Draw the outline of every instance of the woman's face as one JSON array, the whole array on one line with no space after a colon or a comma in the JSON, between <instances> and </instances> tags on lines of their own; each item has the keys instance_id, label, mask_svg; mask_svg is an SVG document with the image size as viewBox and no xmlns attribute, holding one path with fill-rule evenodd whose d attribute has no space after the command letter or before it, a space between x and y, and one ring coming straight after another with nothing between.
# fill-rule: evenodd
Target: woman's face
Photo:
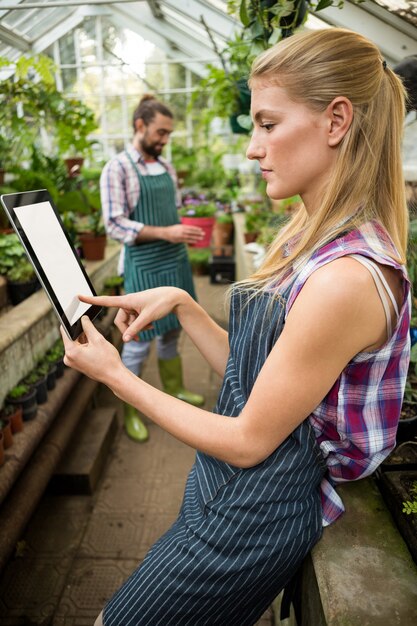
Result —
<instances>
[{"instance_id":1,"label":"woman's face","mask_svg":"<svg viewBox=\"0 0 417 626\"><path fill-rule=\"evenodd\" d=\"M337 151L328 145L328 137L331 121L326 111L317 113L303 104L290 100L285 89L259 79L254 82L252 90L251 112L254 123L254 129L247 152L247 158L259 160L263 178L267 181L267 194L274 199L283 199L299 194L302 198L308 212L313 212L320 201L320 197L329 179Z\"/></svg>"}]
</instances>

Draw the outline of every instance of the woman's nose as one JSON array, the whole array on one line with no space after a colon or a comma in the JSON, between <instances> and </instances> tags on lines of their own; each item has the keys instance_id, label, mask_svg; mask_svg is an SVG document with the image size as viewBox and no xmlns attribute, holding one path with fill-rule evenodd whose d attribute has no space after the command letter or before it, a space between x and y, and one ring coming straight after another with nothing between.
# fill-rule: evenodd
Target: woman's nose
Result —
<instances>
[{"instance_id":1,"label":"woman's nose","mask_svg":"<svg viewBox=\"0 0 417 626\"><path fill-rule=\"evenodd\" d=\"M265 156L265 150L263 146L259 142L254 132L252 136L246 152L246 157L251 160L257 159L261 158Z\"/></svg>"}]
</instances>

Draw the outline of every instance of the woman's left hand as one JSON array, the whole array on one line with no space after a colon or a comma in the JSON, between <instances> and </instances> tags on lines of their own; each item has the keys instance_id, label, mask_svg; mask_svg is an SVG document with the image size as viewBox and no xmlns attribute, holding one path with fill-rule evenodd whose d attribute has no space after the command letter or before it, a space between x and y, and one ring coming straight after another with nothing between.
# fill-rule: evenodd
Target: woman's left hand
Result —
<instances>
[{"instance_id":1,"label":"woman's left hand","mask_svg":"<svg viewBox=\"0 0 417 626\"><path fill-rule=\"evenodd\" d=\"M79 338L74 341L69 339L63 328L60 329L65 349L64 364L79 371L94 380L108 384L114 377L119 369L123 367L118 350L101 335L87 316L82 316L81 321L83 332Z\"/></svg>"}]
</instances>

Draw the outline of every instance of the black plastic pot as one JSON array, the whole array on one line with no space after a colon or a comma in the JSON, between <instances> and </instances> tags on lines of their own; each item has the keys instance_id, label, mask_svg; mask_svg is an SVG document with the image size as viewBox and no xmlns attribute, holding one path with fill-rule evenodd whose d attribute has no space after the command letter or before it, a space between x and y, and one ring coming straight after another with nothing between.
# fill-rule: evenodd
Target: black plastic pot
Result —
<instances>
[{"instance_id":1,"label":"black plastic pot","mask_svg":"<svg viewBox=\"0 0 417 626\"><path fill-rule=\"evenodd\" d=\"M408 441L412 441L417 435L417 403L411 403L404 400L401 416L398 424L397 437L397 443Z\"/></svg>"},{"instance_id":2,"label":"black plastic pot","mask_svg":"<svg viewBox=\"0 0 417 626\"><path fill-rule=\"evenodd\" d=\"M26 299L40 288L40 284L37 278L36 278L31 281L26 283L21 283L10 281L8 281L8 291L11 302L15 306Z\"/></svg>"},{"instance_id":3,"label":"black plastic pot","mask_svg":"<svg viewBox=\"0 0 417 626\"><path fill-rule=\"evenodd\" d=\"M38 405L42 404L46 402L48 397L47 378L47 376L43 376L45 377L41 378L33 384L36 390L36 397Z\"/></svg>"},{"instance_id":4,"label":"black plastic pot","mask_svg":"<svg viewBox=\"0 0 417 626\"><path fill-rule=\"evenodd\" d=\"M50 363L50 368L47 375L47 388L48 390L52 390L56 387L57 369L56 364Z\"/></svg>"},{"instance_id":5,"label":"black plastic pot","mask_svg":"<svg viewBox=\"0 0 417 626\"><path fill-rule=\"evenodd\" d=\"M56 379L58 379L62 377L64 373L65 369L63 358L62 358L55 362L56 368Z\"/></svg>"},{"instance_id":6,"label":"black plastic pot","mask_svg":"<svg viewBox=\"0 0 417 626\"><path fill-rule=\"evenodd\" d=\"M8 404L16 405L20 405L22 408L22 416L24 421L28 421L35 418L37 413L38 404L37 403L37 393L36 388L32 387L29 392L25 395L18 398L12 398L9 396L7 396L6 400Z\"/></svg>"}]
</instances>

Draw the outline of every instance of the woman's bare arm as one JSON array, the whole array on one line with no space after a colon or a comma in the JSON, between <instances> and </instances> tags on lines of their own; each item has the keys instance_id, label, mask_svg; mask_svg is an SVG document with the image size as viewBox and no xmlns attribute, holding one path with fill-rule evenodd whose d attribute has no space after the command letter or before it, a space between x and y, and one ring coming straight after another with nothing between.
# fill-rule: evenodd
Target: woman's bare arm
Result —
<instances>
[{"instance_id":1,"label":"woman's bare arm","mask_svg":"<svg viewBox=\"0 0 417 626\"><path fill-rule=\"evenodd\" d=\"M309 278L291 309L282 333L263 366L244 409L237 418L217 415L186 404L156 389L134 376L121 364L118 352L99 335L89 320L84 321L88 343L82 344L65 339L67 364L106 384L119 397L133 405L177 438L193 447L234 465L244 467L256 465L272 453L280 444L316 407L326 395L348 362L359 352L382 341L386 331L386 322L382 305L369 272L352 259L339 259L318 270ZM187 306L187 316L192 314Z\"/></svg>"},{"instance_id":2,"label":"woman's bare arm","mask_svg":"<svg viewBox=\"0 0 417 626\"><path fill-rule=\"evenodd\" d=\"M137 293L130 294L123 296L79 296L82 301L100 306L113 307L118 307L119 311L114 322L121 332L124 341L137 340L137 334L159 319L172 312L177 315L182 327L211 366L220 376L224 375L226 365L229 352L228 333L218 325L188 293L175 287L162 287Z\"/></svg>"}]
</instances>

